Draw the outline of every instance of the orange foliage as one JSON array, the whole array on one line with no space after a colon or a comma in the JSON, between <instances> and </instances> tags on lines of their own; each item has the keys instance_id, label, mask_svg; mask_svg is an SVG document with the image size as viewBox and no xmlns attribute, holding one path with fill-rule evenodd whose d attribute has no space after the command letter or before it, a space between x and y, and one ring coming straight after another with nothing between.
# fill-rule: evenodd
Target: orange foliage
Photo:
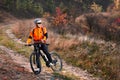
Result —
<instances>
[{"instance_id":1,"label":"orange foliage","mask_svg":"<svg viewBox=\"0 0 120 80\"><path fill-rule=\"evenodd\" d=\"M67 24L68 20L67 22L67 13L62 13L60 8L58 6L56 9L56 15L53 21L53 23L56 27L57 26L61 24L63 24L63 25Z\"/></svg>"}]
</instances>

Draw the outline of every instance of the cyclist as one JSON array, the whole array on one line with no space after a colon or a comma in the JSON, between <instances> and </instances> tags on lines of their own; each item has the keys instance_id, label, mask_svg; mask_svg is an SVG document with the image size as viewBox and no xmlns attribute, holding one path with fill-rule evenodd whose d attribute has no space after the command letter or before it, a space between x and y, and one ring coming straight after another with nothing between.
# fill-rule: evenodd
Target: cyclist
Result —
<instances>
[{"instance_id":1,"label":"cyclist","mask_svg":"<svg viewBox=\"0 0 120 80\"><path fill-rule=\"evenodd\" d=\"M37 27L33 28L29 35L29 36L26 43L29 45L32 41L32 38L35 44L34 47L34 52L36 53L36 48L40 47L38 46L40 45L36 43L42 42L41 46L42 50L46 55L49 61L46 62L46 66L50 67L51 63L52 63L52 59L50 54L49 53L47 48L46 41L48 37L48 35L46 27L42 25L42 20L37 18L37 19L34 20L34 22L36 26ZM40 55L38 54L37 53L36 56L38 59Z\"/></svg>"}]
</instances>

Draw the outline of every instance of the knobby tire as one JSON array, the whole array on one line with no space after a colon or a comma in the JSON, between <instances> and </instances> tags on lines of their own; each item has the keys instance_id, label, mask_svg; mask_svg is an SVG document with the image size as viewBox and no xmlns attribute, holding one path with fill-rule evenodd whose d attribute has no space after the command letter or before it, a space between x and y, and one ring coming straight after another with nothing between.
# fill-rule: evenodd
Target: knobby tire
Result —
<instances>
[{"instance_id":1,"label":"knobby tire","mask_svg":"<svg viewBox=\"0 0 120 80\"><path fill-rule=\"evenodd\" d=\"M37 61L35 53L32 53L30 56L30 64L31 68L35 75L39 74L41 71L41 67L40 56ZM38 69L37 71L35 70Z\"/></svg>"},{"instance_id":2,"label":"knobby tire","mask_svg":"<svg viewBox=\"0 0 120 80\"><path fill-rule=\"evenodd\" d=\"M52 52L50 53L53 61L56 61L57 60L56 64L52 63L55 65L51 66L51 68L54 72L58 72L62 70L62 60L59 55L55 52Z\"/></svg>"}]
</instances>

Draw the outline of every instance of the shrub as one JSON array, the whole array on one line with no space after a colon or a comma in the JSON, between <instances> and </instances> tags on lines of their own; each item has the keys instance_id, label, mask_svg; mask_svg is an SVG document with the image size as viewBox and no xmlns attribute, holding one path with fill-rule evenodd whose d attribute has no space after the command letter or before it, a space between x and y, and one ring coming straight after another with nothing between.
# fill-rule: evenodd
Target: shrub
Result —
<instances>
[{"instance_id":1,"label":"shrub","mask_svg":"<svg viewBox=\"0 0 120 80\"><path fill-rule=\"evenodd\" d=\"M119 74L120 74L118 70L120 68L119 65L119 61L120 59L116 56L120 56L119 53L119 46L115 45L114 45L111 43L103 44L99 44L99 45L94 43L84 42L70 47L73 47L68 49L70 50L66 51L63 51L65 52L60 54L64 56L63 57L68 63L74 65L72 66L77 66L82 68L93 74L101 77L102 79L107 80L119 80ZM73 48L74 46L74 50Z\"/></svg>"},{"instance_id":2,"label":"shrub","mask_svg":"<svg viewBox=\"0 0 120 80\"><path fill-rule=\"evenodd\" d=\"M120 36L119 38L120 34L120 30L119 26L114 23L114 18L111 16L112 17L108 16L104 16L104 14L89 14L84 16L85 18L85 19L84 21L83 19L84 23L82 23L81 24L77 19L78 23L80 23L79 25L81 27L82 27L86 26L88 31L94 33L95 33L95 34L100 36L100 38L102 38L106 40L112 40L116 42L118 41L119 43L120 39Z\"/></svg>"},{"instance_id":3,"label":"shrub","mask_svg":"<svg viewBox=\"0 0 120 80\"><path fill-rule=\"evenodd\" d=\"M67 24L67 13L66 12L62 12L60 8L58 7L56 7L56 14L54 20L52 22L53 24L51 25L57 26L61 26L59 25L63 26Z\"/></svg>"}]
</instances>

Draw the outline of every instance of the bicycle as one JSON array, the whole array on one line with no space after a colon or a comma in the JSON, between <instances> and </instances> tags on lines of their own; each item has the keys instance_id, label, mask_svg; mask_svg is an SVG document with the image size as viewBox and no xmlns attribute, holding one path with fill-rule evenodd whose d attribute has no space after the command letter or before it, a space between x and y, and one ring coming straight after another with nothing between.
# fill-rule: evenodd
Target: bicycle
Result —
<instances>
[{"instance_id":1,"label":"bicycle","mask_svg":"<svg viewBox=\"0 0 120 80\"><path fill-rule=\"evenodd\" d=\"M36 53L33 51L30 56L30 64L31 68L34 73L34 74L38 75L36 74L40 74L41 70L41 62L40 57L42 57L42 58L45 62L45 63L49 62L47 57L46 56L41 50L41 44L45 44L43 43L36 43L39 44L39 48L38 46L37 49ZM50 68L55 72L63 70L62 69L62 61L59 55L55 52L50 52L51 57L53 61L52 64L51 66L50 64ZM24 45L27 46L31 46L34 45L32 46L36 45L35 42L34 44ZM36 58L37 55L38 57L37 53L38 55L39 53L39 58ZM47 46L50 44L46 44ZM47 65L47 67L48 67L48 66Z\"/></svg>"}]
</instances>

